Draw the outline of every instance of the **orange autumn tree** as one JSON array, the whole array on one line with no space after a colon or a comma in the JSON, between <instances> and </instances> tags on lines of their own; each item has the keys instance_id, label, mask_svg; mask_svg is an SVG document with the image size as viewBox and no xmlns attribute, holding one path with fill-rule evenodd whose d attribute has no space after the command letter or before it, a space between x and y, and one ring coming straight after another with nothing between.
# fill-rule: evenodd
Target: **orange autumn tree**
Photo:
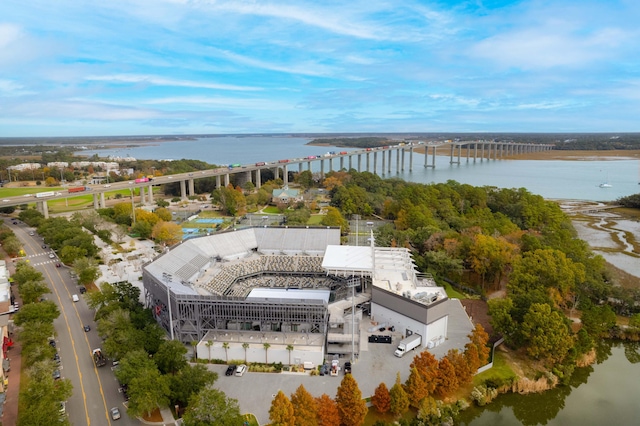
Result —
<instances>
[{"instance_id":1,"label":"orange autumn tree","mask_svg":"<svg viewBox=\"0 0 640 426\"><path fill-rule=\"evenodd\" d=\"M363 424L367 411L367 407L356 381L351 374L346 374L343 378L341 384L337 390L336 401L340 418L341 425L346 426L359 426Z\"/></svg>"},{"instance_id":2,"label":"orange autumn tree","mask_svg":"<svg viewBox=\"0 0 640 426\"><path fill-rule=\"evenodd\" d=\"M473 331L471 335L468 336L473 344L475 345L478 351L479 365L480 366L486 365L489 361L490 349L487 345L489 337L482 325L478 323Z\"/></svg>"},{"instance_id":3,"label":"orange autumn tree","mask_svg":"<svg viewBox=\"0 0 640 426\"><path fill-rule=\"evenodd\" d=\"M403 414L408 410L410 402L408 396L401 383L400 378L400 374L398 371L395 384L392 387L390 391L390 399L391 397L390 409L391 413L397 416Z\"/></svg>"},{"instance_id":4,"label":"orange autumn tree","mask_svg":"<svg viewBox=\"0 0 640 426\"><path fill-rule=\"evenodd\" d=\"M432 395L434 392L437 384L438 366L438 360L429 352L425 350L414 357L410 367L416 369L423 379L425 384L427 394Z\"/></svg>"},{"instance_id":5,"label":"orange autumn tree","mask_svg":"<svg viewBox=\"0 0 640 426\"><path fill-rule=\"evenodd\" d=\"M422 399L429 395L429 392L427 384L422 376L418 371L417 368L413 367L410 372L409 376L405 384L405 389L407 393L411 407L418 408Z\"/></svg>"},{"instance_id":6,"label":"orange autumn tree","mask_svg":"<svg viewBox=\"0 0 640 426\"><path fill-rule=\"evenodd\" d=\"M371 399L372 404L376 409L379 413L383 414L389 411L390 407L391 400L389 391L385 383L383 381L375 390L374 394Z\"/></svg>"},{"instance_id":7,"label":"orange autumn tree","mask_svg":"<svg viewBox=\"0 0 640 426\"><path fill-rule=\"evenodd\" d=\"M294 409L295 425L298 426L318 426L317 415L317 411L315 401L312 395L306 390L302 384L301 384L291 396L291 403Z\"/></svg>"},{"instance_id":8,"label":"orange autumn tree","mask_svg":"<svg viewBox=\"0 0 640 426\"><path fill-rule=\"evenodd\" d=\"M454 366L451 363L448 358L445 357L440 360L438 367L437 384L435 394L441 397L445 397L450 395L458 389L458 382Z\"/></svg>"},{"instance_id":9,"label":"orange autumn tree","mask_svg":"<svg viewBox=\"0 0 640 426\"><path fill-rule=\"evenodd\" d=\"M272 426L295 426L295 422L294 409L292 404L288 397L280 390L273 401L269 410L269 417Z\"/></svg>"},{"instance_id":10,"label":"orange autumn tree","mask_svg":"<svg viewBox=\"0 0 640 426\"><path fill-rule=\"evenodd\" d=\"M317 422L318 426L340 426L340 416L336 402L330 397L326 394L324 394L319 397L315 399L316 404Z\"/></svg>"}]
</instances>

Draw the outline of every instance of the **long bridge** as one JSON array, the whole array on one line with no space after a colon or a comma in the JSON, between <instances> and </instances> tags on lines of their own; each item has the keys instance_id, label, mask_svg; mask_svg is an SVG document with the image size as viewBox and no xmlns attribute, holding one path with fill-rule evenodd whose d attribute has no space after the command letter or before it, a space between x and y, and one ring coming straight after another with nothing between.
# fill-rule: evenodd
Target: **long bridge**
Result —
<instances>
[{"instance_id":1,"label":"long bridge","mask_svg":"<svg viewBox=\"0 0 640 426\"><path fill-rule=\"evenodd\" d=\"M261 172L268 169L273 171L276 179L280 177L281 169L284 184L288 186L289 172L297 168L298 173L311 169L313 164L319 164L320 174L324 177L325 170L334 172L334 161L339 164L338 170L344 170L346 165L348 170L355 169L359 172L365 171L377 174L378 156L381 156L381 174L391 173L393 157L395 152L396 171L413 170L413 158L414 150L420 147L425 149L424 167L435 168L435 159L438 148L449 149L451 164L460 164L464 148L467 162L474 161L494 160L507 156L514 156L553 149L554 145L544 144L479 141L462 141L446 143L409 143L350 151L332 151L323 155L311 156L250 164L238 164L207 170L187 173L159 176L144 182L129 181L117 182L106 185L87 185L85 191L69 193L66 189L44 197L33 194L11 197L1 200L0 207L14 206L36 201L38 210L48 217L47 201L91 194L93 195L93 204L96 209L105 207L105 193L116 190L129 189L133 195L133 190L139 187L141 203L153 203L153 186L179 182L182 200L186 200L189 196L195 195L194 182L197 179L216 177L216 188L229 185L231 174L244 174L258 189L261 185Z\"/></svg>"}]
</instances>

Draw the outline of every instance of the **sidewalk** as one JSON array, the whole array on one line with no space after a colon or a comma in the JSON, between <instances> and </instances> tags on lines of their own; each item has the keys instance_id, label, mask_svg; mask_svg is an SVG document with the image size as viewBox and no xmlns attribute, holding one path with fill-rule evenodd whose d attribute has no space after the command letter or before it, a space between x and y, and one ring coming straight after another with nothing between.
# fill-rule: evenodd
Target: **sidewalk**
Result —
<instances>
[{"instance_id":1,"label":"sidewalk","mask_svg":"<svg viewBox=\"0 0 640 426\"><path fill-rule=\"evenodd\" d=\"M175 420L171 411L168 407L159 409L163 419L162 422L154 422L146 421L141 418L137 418L141 423L149 425L161 425L172 426L180 423Z\"/></svg>"},{"instance_id":2,"label":"sidewalk","mask_svg":"<svg viewBox=\"0 0 640 426\"><path fill-rule=\"evenodd\" d=\"M18 416L18 402L20 386L21 360L21 345L18 339L15 338L15 332L11 337L14 342L12 346L7 352L7 356L10 360L10 371L5 375L8 380L8 385L5 392L6 396L1 419L2 425L16 425ZM8 257L7 259L7 268L11 276L15 273L15 266ZM15 296L21 307L22 303L16 290Z\"/></svg>"}]
</instances>

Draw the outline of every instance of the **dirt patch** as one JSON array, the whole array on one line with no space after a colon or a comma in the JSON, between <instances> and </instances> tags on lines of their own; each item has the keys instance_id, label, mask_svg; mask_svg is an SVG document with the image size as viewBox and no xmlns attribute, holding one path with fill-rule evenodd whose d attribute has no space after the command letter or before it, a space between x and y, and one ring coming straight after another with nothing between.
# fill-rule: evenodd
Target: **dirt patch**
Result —
<instances>
[{"instance_id":1,"label":"dirt patch","mask_svg":"<svg viewBox=\"0 0 640 426\"><path fill-rule=\"evenodd\" d=\"M482 300L464 299L460 301L465 308L467 313L471 318L474 324L481 324L490 337L490 343L498 339L498 337L493 337L493 329L489 321L490 317L488 314L488 306L486 302Z\"/></svg>"},{"instance_id":2,"label":"dirt patch","mask_svg":"<svg viewBox=\"0 0 640 426\"><path fill-rule=\"evenodd\" d=\"M150 417L145 415L142 417L144 421L152 422L156 423L163 422L163 418L158 408L157 408L151 413Z\"/></svg>"}]
</instances>

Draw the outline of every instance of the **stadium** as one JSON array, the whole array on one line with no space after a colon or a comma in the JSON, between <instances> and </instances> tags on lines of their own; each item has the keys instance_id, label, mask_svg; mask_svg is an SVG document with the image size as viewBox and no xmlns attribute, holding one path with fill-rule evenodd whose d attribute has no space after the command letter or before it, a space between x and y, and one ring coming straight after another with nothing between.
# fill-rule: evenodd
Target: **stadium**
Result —
<instances>
[{"instance_id":1,"label":"stadium","mask_svg":"<svg viewBox=\"0 0 640 426\"><path fill-rule=\"evenodd\" d=\"M449 315L462 309L459 301L450 300L429 276L418 274L408 249L376 247L372 237L368 246L340 246L340 229L328 227L251 227L185 240L143 267L144 302L152 311L158 323L175 339L195 345L198 358L293 364L320 364L330 355L357 357L361 350L366 350L368 328L373 324L371 331L385 329L396 330L404 335L416 333L422 335L422 347L435 347L447 340Z\"/></svg>"}]
</instances>

